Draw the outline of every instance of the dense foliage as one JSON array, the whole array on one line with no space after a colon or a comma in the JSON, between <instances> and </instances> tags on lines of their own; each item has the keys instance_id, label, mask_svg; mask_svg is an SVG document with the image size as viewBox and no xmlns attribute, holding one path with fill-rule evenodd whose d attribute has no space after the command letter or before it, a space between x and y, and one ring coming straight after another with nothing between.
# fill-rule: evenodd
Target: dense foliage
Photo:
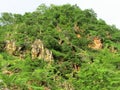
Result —
<instances>
[{"instance_id":1,"label":"dense foliage","mask_svg":"<svg viewBox=\"0 0 120 90\"><path fill-rule=\"evenodd\" d=\"M81 10L78 6L66 4L67 5L58 6L52 5L48 7L42 3L34 12L30 13L25 13L24 15L7 13L2 13L0 20L0 70L1 68L0 77L0 89L7 90L7 89L12 90L120 90L120 35L120 31L114 26L107 25L105 21L101 19L97 19L96 13L91 9ZM54 60L51 64L43 60L39 59L32 60L29 52L22 60L17 56L17 52L13 55L8 54L5 50L5 40L11 40L16 41L16 45L19 46L25 45L25 50L31 50L31 44L37 39L42 40L46 48L52 51ZM90 43L92 43L94 37L98 37L101 38L103 46L102 49L95 50L87 46ZM112 48L117 51L112 51L111 48Z\"/></svg>"}]
</instances>

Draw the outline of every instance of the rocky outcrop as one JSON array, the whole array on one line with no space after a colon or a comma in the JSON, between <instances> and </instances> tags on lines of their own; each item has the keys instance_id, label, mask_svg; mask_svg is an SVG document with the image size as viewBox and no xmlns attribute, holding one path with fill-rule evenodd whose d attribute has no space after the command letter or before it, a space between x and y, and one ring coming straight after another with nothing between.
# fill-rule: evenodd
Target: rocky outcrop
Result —
<instances>
[{"instance_id":1,"label":"rocky outcrop","mask_svg":"<svg viewBox=\"0 0 120 90\"><path fill-rule=\"evenodd\" d=\"M24 46L23 45L21 46L16 46L16 42L12 40L7 40L5 46L5 48L6 52L12 55L20 57L21 59L25 58L26 50Z\"/></svg>"},{"instance_id":2,"label":"rocky outcrop","mask_svg":"<svg viewBox=\"0 0 120 90\"><path fill-rule=\"evenodd\" d=\"M103 44L102 43L100 38L96 37L93 39L93 40L92 44L89 44L88 47L96 50L102 49Z\"/></svg>"},{"instance_id":3,"label":"rocky outcrop","mask_svg":"<svg viewBox=\"0 0 120 90\"><path fill-rule=\"evenodd\" d=\"M44 46L41 40L40 39L36 39L38 40L35 40L33 44L31 46L32 50L31 48L31 55L32 59L38 58L39 59L44 59L46 61L52 61L53 60L53 56L51 51L44 47ZM15 43L15 41L9 40L7 40L6 42L5 49L7 53L8 51L8 53L13 55L18 56L21 58L24 58L25 56L26 51L29 51L27 50L26 50L24 46L17 47Z\"/></svg>"},{"instance_id":4,"label":"rocky outcrop","mask_svg":"<svg viewBox=\"0 0 120 90\"><path fill-rule=\"evenodd\" d=\"M17 48L15 44L15 41L9 40L6 41L5 49L9 54L13 54L16 50Z\"/></svg>"},{"instance_id":5,"label":"rocky outcrop","mask_svg":"<svg viewBox=\"0 0 120 90\"><path fill-rule=\"evenodd\" d=\"M53 59L52 52L44 47L44 46L41 40L39 39L37 39L37 41L36 39L32 45L31 54L32 59L39 58L40 59L44 59L46 61L52 61Z\"/></svg>"}]
</instances>

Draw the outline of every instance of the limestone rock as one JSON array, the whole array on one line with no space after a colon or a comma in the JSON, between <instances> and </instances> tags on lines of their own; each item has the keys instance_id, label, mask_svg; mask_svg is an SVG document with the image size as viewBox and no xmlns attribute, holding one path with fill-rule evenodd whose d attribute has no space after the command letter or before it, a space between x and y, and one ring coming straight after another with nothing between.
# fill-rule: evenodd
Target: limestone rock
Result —
<instances>
[{"instance_id":1,"label":"limestone rock","mask_svg":"<svg viewBox=\"0 0 120 90\"><path fill-rule=\"evenodd\" d=\"M15 44L15 41L9 40L6 41L5 49L9 54L13 54L16 50L17 48Z\"/></svg>"},{"instance_id":2,"label":"limestone rock","mask_svg":"<svg viewBox=\"0 0 120 90\"><path fill-rule=\"evenodd\" d=\"M52 61L53 59L52 52L50 50L46 49L45 50L45 57L44 57L46 61Z\"/></svg>"},{"instance_id":3,"label":"limestone rock","mask_svg":"<svg viewBox=\"0 0 120 90\"><path fill-rule=\"evenodd\" d=\"M88 47L96 50L102 49L103 44L102 43L100 38L96 37L93 39L93 43L88 45Z\"/></svg>"},{"instance_id":4,"label":"limestone rock","mask_svg":"<svg viewBox=\"0 0 120 90\"><path fill-rule=\"evenodd\" d=\"M42 43L41 40L37 40L33 42L35 43L32 44L31 56L32 54L32 59L34 59L38 57L41 58L45 57L43 56L44 54L43 55L44 49L43 51L44 48Z\"/></svg>"},{"instance_id":5,"label":"limestone rock","mask_svg":"<svg viewBox=\"0 0 120 90\"><path fill-rule=\"evenodd\" d=\"M44 47L44 46L41 40L39 39L37 39L37 41L36 39L32 45L31 53L32 59L39 58L40 59L44 59L46 61L52 61L53 59L52 52L49 50L45 48Z\"/></svg>"},{"instance_id":6,"label":"limestone rock","mask_svg":"<svg viewBox=\"0 0 120 90\"><path fill-rule=\"evenodd\" d=\"M52 61L53 60L53 56L51 51L44 47L44 46L41 40L40 39L36 39L38 40L35 40L31 47L32 47L31 51L31 55L32 59L39 58L40 59L44 59L46 61ZM15 43L15 41L9 40L6 41L5 50L10 54L15 55L21 57L19 58L24 58L27 50L26 51L25 47L21 46L23 47L17 47Z\"/></svg>"}]
</instances>

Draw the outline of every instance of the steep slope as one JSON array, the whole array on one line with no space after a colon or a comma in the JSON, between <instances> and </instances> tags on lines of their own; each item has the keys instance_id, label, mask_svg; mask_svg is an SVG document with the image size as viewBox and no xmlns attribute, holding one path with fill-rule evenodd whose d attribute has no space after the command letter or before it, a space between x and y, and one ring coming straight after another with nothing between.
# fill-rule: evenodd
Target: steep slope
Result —
<instances>
[{"instance_id":1,"label":"steep slope","mask_svg":"<svg viewBox=\"0 0 120 90\"><path fill-rule=\"evenodd\" d=\"M25 13L24 15L7 13L3 13L0 19L0 70L1 68L0 77L0 88L4 90L6 89L15 90L97 90L95 89L102 90L119 90L120 88L120 31L114 26L107 25L104 20L98 19L96 13L92 10L87 9L82 11L78 6L74 5L73 6L68 4L60 6L50 5L52 6L48 7L42 4L34 12L30 13Z\"/></svg>"}]
</instances>

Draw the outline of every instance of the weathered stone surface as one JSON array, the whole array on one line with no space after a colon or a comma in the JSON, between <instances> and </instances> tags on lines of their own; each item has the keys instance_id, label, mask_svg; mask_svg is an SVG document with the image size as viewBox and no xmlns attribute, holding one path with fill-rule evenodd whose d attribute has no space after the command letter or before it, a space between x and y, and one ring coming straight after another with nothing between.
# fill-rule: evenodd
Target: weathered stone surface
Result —
<instances>
[{"instance_id":1,"label":"weathered stone surface","mask_svg":"<svg viewBox=\"0 0 120 90\"><path fill-rule=\"evenodd\" d=\"M41 40L40 39L36 39L38 40L35 40L33 44L30 46L32 47L31 51L31 55L32 59L38 58L39 59L44 59L46 61L52 61L53 59L52 52L46 48L44 46ZM15 43L15 41L9 40L6 41L5 50L10 54L12 54L20 57L21 59L24 58L27 50L26 51L25 47L17 47Z\"/></svg>"},{"instance_id":2,"label":"weathered stone surface","mask_svg":"<svg viewBox=\"0 0 120 90\"><path fill-rule=\"evenodd\" d=\"M44 57L46 61L52 61L53 59L52 52L50 50L46 49L45 50L45 57Z\"/></svg>"},{"instance_id":3,"label":"weathered stone surface","mask_svg":"<svg viewBox=\"0 0 120 90\"><path fill-rule=\"evenodd\" d=\"M39 40L34 41L34 43L32 44L31 55L32 55L32 59L34 59L37 58L39 56L39 58L43 58L43 56L42 55L43 55L43 45L42 42ZM42 55L41 55L42 54Z\"/></svg>"},{"instance_id":4,"label":"weathered stone surface","mask_svg":"<svg viewBox=\"0 0 120 90\"><path fill-rule=\"evenodd\" d=\"M88 47L96 50L102 49L103 44L102 43L100 38L96 37L93 39L93 43L88 45Z\"/></svg>"},{"instance_id":5,"label":"weathered stone surface","mask_svg":"<svg viewBox=\"0 0 120 90\"><path fill-rule=\"evenodd\" d=\"M9 40L6 41L5 49L9 54L13 54L16 50L17 48L15 44L15 41Z\"/></svg>"},{"instance_id":6,"label":"weathered stone surface","mask_svg":"<svg viewBox=\"0 0 120 90\"><path fill-rule=\"evenodd\" d=\"M49 50L45 48L44 47L44 46L41 40L39 39L37 39L37 41L36 39L32 45L31 53L32 59L39 58L40 59L44 59L46 61L52 61L53 59L52 52Z\"/></svg>"}]
</instances>

